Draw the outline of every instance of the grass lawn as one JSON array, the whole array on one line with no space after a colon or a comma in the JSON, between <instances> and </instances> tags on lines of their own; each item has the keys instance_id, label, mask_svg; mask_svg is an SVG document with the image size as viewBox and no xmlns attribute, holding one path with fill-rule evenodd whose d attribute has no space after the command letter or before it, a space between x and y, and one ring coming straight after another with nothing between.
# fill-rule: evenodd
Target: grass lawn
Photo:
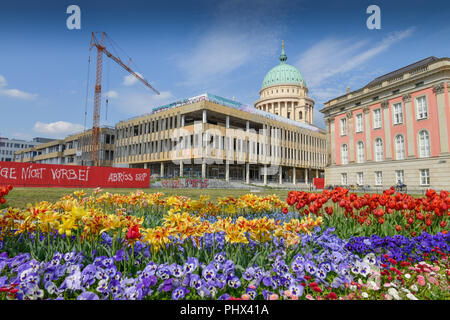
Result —
<instances>
[{"instance_id":1,"label":"grass lawn","mask_svg":"<svg viewBox=\"0 0 450 320\"><path fill-rule=\"evenodd\" d=\"M63 195L68 194L81 189L75 188L30 188L16 187L5 198L7 207L25 208L29 204L34 204L43 201L55 202L60 199ZM238 197L247 193L254 193L249 190L229 189L174 189L169 188L165 189L161 188L150 188L148 189L138 189L143 191L147 193L152 193L161 192L168 196L171 195L181 195L189 197L193 199L199 199L201 195L209 195L211 200L214 201L221 197L230 196ZM273 194L278 195L280 199L285 200L289 191L288 190L268 189L263 189L256 195L268 195ZM127 194L136 191L137 189L129 188L115 188L111 189L102 189L106 192L122 194ZM82 189L89 195L92 193L93 189Z\"/></svg>"}]
</instances>

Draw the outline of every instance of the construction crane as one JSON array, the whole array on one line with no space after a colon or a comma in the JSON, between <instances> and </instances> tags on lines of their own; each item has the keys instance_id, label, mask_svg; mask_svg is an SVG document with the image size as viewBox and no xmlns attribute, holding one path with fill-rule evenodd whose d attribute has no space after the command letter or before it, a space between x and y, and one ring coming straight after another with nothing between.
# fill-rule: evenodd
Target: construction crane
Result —
<instances>
[{"instance_id":1,"label":"construction crane","mask_svg":"<svg viewBox=\"0 0 450 320\"><path fill-rule=\"evenodd\" d=\"M101 96L102 67L103 55L104 54L113 60L130 73L140 81L159 95L160 93L147 82L144 78L134 71L119 58L110 53L106 48L105 43L106 32L102 32L101 42L98 40L94 32L91 33L90 51L94 47L98 48L97 49L96 75L95 88L94 104L93 121L90 150L91 156L91 160L94 166L98 166L99 162L99 150L100 130L99 126L100 118Z\"/></svg>"}]
</instances>

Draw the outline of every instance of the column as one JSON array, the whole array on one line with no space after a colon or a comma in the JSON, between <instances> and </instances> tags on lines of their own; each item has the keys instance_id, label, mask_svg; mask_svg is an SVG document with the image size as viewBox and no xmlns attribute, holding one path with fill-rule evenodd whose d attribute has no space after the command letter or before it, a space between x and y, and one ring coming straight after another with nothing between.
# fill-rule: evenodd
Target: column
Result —
<instances>
[{"instance_id":1,"label":"column","mask_svg":"<svg viewBox=\"0 0 450 320\"><path fill-rule=\"evenodd\" d=\"M246 184L249 184L250 180L250 164L248 163L246 163Z\"/></svg>"},{"instance_id":2,"label":"column","mask_svg":"<svg viewBox=\"0 0 450 320\"><path fill-rule=\"evenodd\" d=\"M305 183L308 184L308 178L309 180L308 175L308 168L305 168Z\"/></svg>"},{"instance_id":3,"label":"column","mask_svg":"<svg viewBox=\"0 0 450 320\"><path fill-rule=\"evenodd\" d=\"M348 153L348 159L349 163L351 163L355 161L354 156L354 144L353 125L353 115L351 111L350 111L345 115L347 115L348 125L348 134L349 138Z\"/></svg>"},{"instance_id":4,"label":"column","mask_svg":"<svg viewBox=\"0 0 450 320\"><path fill-rule=\"evenodd\" d=\"M207 123L207 110L205 109L203 109L202 116L202 123Z\"/></svg>"},{"instance_id":5,"label":"column","mask_svg":"<svg viewBox=\"0 0 450 320\"><path fill-rule=\"evenodd\" d=\"M226 130L225 139L224 137L225 149L225 180L228 181L229 181L229 161L228 157L230 150L230 143L227 130ZM226 129L228 129L229 129L230 125L230 118L227 114L226 119ZM228 139L228 144L227 141L227 137Z\"/></svg>"},{"instance_id":6,"label":"column","mask_svg":"<svg viewBox=\"0 0 450 320\"><path fill-rule=\"evenodd\" d=\"M280 164L279 169L279 184L281 185L283 181L282 180L282 167Z\"/></svg>"},{"instance_id":7,"label":"column","mask_svg":"<svg viewBox=\"0 0 450 320\"><path fill-rule=\"evenodd\" d=\"M185 125L185 115L181 115L181 127L184 127Z\"/></svg>"},{"instance_id":8,"label":"column","mask_svg":"<svg viewBox=\"0 0 450 320\"><path fill-rule=\"evenodd\" d=\"M370 111L369 107L364 107L363 110L365 118L365 125L364 132L366 139L365 148L365 152L367 161L372 161L372 156L371 137L371 128L370 115Z\"/></svg>"},{"instance_id":9,"label":"column","mask_svg":"<svg viewBox=\"0 0 450 320\"><path fill-rule=\"evenodd\" d=\"M385 160L392 160L391 143L390 123L389 108L389 104L387 100L383 100L381 104L382 108L384 122L384 126L383 128L385 133L385 137L384 142L386 152L385 153Z\"/></svg>"},{"instance_id":10,"label":"column","mask_svg":"<svg viewBox=\"0 0 450 320\"><path fill-rule=\"evenodd\" d=\"M335 154L335 120L336 119L332 118L330 119L329 120L329 125L330 129L329 132L330 132L328 145L330 149L331 158L330 160L332 165L336 163Z\"/></svg>"},{"instance_id":11,"label":"column","mask_svg":"<svg viewBox=\"0 0 450 320\"><path fill-rule=\"evenodd\" d=\"M296 169L297 168L293 167L293 183L295 186L296 182Z\"/></svg>"},{"instance_id":12,"label":"column","mask_svg":"<svg viewBox=\"0 0 450 320\"><path fill-rule=\"evenodd\" d=\"M267 185L267 164L264 164L264 185Z\"/></svg>"},{"instance_id":13,"label":"column","mask_svg":"<svg viewBox=\"0 0 450 320\"><path fill-rule=\"evenodd\" d=\"M160 176L161 178L164 177L164 162L161 162L160 167Z\"/></svg>"},{"instance_id":14,"label":"column","mask_svg":"<svg viewBox=\"0 0 450 320\"><path fill-rule=\"evenodd\" d=\"M445 110L446 107L445 102L445 91L446 87L443 81L433 87L433 91L436 96L436 101L438 117L439 128L440 144L441 154L449 154L449 136L447 124L447 118Z\"/></svg>"},{"instance_id":15,"label":"column","mask_svg":"<svg viewBox=\"0 0 450 320\"><path fill-rule=\"evenodd\" d=\"M319 178L319 173L317 168L316 171L316 178Z\"/></svg>"},{"instance_id":16,"label":"column","mask_svg":"<svg viewBox=\"0 0 450 320\"><path fill-rule=\"evenodd\" d=\"M180 160L179 169L180 173L179 171L179 176L181 177L183 176L184 168L184 164L181 158Z\"/></svg>"},{"instance_id":17,"label":"column","mask_svg":"<svg viewBox=\"0 0 450 320\"><path fill-rule=\"evenodd\" d=\"M411 95L409 94L405 94L404 96L403 94L403 99L405 107L405 116L407 136L406 138L407 146L407 158L414 158L415 150L415 141L413 123L414 125L414 115L415 113L411 105Z\"/></svg>"},{"instance_id":18,"label":"column","mask_svg":"<svg viewBox=\"0 0 450 320\"><path fill-rule=\"evenodd\" d=\"M203 157L202 164L202 178L206 178L206 161Z\"/></svg>"}]
</instances>

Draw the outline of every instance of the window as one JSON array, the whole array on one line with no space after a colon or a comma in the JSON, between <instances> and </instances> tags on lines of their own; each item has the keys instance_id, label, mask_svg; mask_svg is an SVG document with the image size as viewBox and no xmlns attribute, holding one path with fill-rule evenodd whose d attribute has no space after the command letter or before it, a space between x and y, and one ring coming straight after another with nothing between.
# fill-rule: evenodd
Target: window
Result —
<instances>
[{"instance_id":1,"label":"window","mask_svg":"<svg viewBox=\"0 0 450 320\"><path fill-rule=\"evenodd\" d=\"M420 184L423 185L430 185L430 176L429 169L421 169L420 172Z\"/></svg>"},{"instance_id":2,"label":"window","mask_svg":"<svg viewBox=\"0 0 450 320\"><path fill-rule=\"evenodd\" d=\"M341 173L341 184L343 185L347 185L347 173Z\"/></svg>"},{"instance_id":3,"label":"window","mask_svg":"<svg viewBox=\"0 0 450 320\"><path fill-rule=\"evenodd\" d=\"M348 164L348 148L347 144L343 144L341 147L341 158L342 164Z\"/></svg>"},{"instance_id":4,"label":"window","mask_svg":"<svg viewBox=\"0 0 450 320\"><path fill-rule=\"evenodd\" d=\"M357 172L357 184L359 185L363 185L363 176L364 176L363 172Z\"/></svg>"},{"instance_id":5,"label":"window","mask_svg":"<svg viewBox=\"0 0 450 320\"><path fill-rule=\"evenodd\" d=\"M302 119L303 118L303 114L302 111L299 111L299 119Z\"/></svg>"},{"instance_id":6,"label":"window","mask_svg":"<svg viewBox=\"0 0 450 320\"><path fill-rule=\"evenodd\" d=\"M290 118L290 112L287 112L287 118Z\"/></svg>"},{"instance_id":7,"label":"window","mask_svg":"<svg viewBox=\"0 0 450 320\"><path fill-rule=\"evenodd\" d=\"M405 158L405 144L404 137L401 135L397 135L395 138L395 146L396 156L396 160L401 160Z\"/></svg>"},{"instance_id":8,"label":"window","mask_svg":"<svg viewBox=\"0 0 450 320\"><path fill-rule=\"evenodd\" d=\"M404 183L404 171L402 170L397 170L395 171L396 177L396 182Z\"/></svg>"},{"instance_id":9,"label":"window","mask_svg":"<svg viewBox=\"0 0 450 320\"><path fill-rule=\"evenodd\" d=\"M403 123L403 115L402 104L401 102L393 105L393 123L394 125Z\"/></svg>"},{"instance_id":10,"label":"window","mask_svg":"<svg viewBox=\"0 0 450 320\"><path fill-rule=\"evenodd\" d=\"M379 138L375 139L375 161L382 161L383 159L383 143L381 139L382 138Z\"/></svg>"},{"instance_id":11,"label":"window","mask_svg":"<svg viewBox=\"0 0 450 320\"><path fill-rule=\"evenodd\" d=\"M363 117L362 113L356 115L356 132L362 132L363 130Z\"/></svg>"},{"instance_id":12,"label":"window","mask_svg":"<svg viewBox=\"0 0 450 320\"><path fill-rule=\"evenodd\" d=\"M377 109L373 111L374 119L374 124L373 122L374 129L381 128L382 124L381 115L381 109Z\"/></svg>"},{"instance_id":13,"label":"window","mask_svg":"<svg viewBox=\"0 0 450 320\"><path fill-rule=\"evenodd\" d=\"M419 157L423 158L424 157L430 157L430 144L429 135L427 131L425 130L423 130L419 132Z\"/></svg>"},{"instance_id":14,"label":"window","mask_svg":"<svg viewBox=\"0 0 450 320\"><path fill-rule=\"evenodd\" d=\"M426 98L427 97L424 96L416 98L416 116L417 120L425 119L428 118L428 114Z\"/></svg>"},{"instance_id":15,"label":"window","mask_svg":"<svg viewBox=\"0 0 450 320\"><path fill-rule=\"evenodd\" d=\"M357 162L359 163L363 163L365 160L365 156L364 143L361 141L360 140L357 144Z\"/></svg>"},{"instance_id":16,"label":"window","mask_svg":"<svg viewBox=\"0 0 450 320\"><path fill-rule=\"evenodd\" d=\"M343 118L340 120L340 124L341 136L343 136L347 135L347 119L345 118Z\"/></svg>"},{"instance_id":17,"label":"window","mask_svg":"<svg viewBox=\"0 0 450 320\"><path fill-rule=\"evenodd\" d=\"M375 185L382 185L382 172L380 171L376 171L375 174Z\"/></svg>"}]
</instances>

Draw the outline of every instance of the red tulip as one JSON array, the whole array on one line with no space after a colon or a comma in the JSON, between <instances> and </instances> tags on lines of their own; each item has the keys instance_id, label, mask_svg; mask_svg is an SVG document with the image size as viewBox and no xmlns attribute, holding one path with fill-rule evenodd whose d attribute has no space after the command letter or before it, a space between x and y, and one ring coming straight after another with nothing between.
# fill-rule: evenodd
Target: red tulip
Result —
<instances>
[{"instance_id":1,"label":"red tulip","mask_svg":"<svg viewBox=\"0 0 450 320\"><path fill-rule=\"evenodd\" d=\"M129 227L126 237L127 240L133 240L140 239L142 235L141 235L139 231L139 227L138 225L134 225Z\"/></svg>"}]
</instances>

